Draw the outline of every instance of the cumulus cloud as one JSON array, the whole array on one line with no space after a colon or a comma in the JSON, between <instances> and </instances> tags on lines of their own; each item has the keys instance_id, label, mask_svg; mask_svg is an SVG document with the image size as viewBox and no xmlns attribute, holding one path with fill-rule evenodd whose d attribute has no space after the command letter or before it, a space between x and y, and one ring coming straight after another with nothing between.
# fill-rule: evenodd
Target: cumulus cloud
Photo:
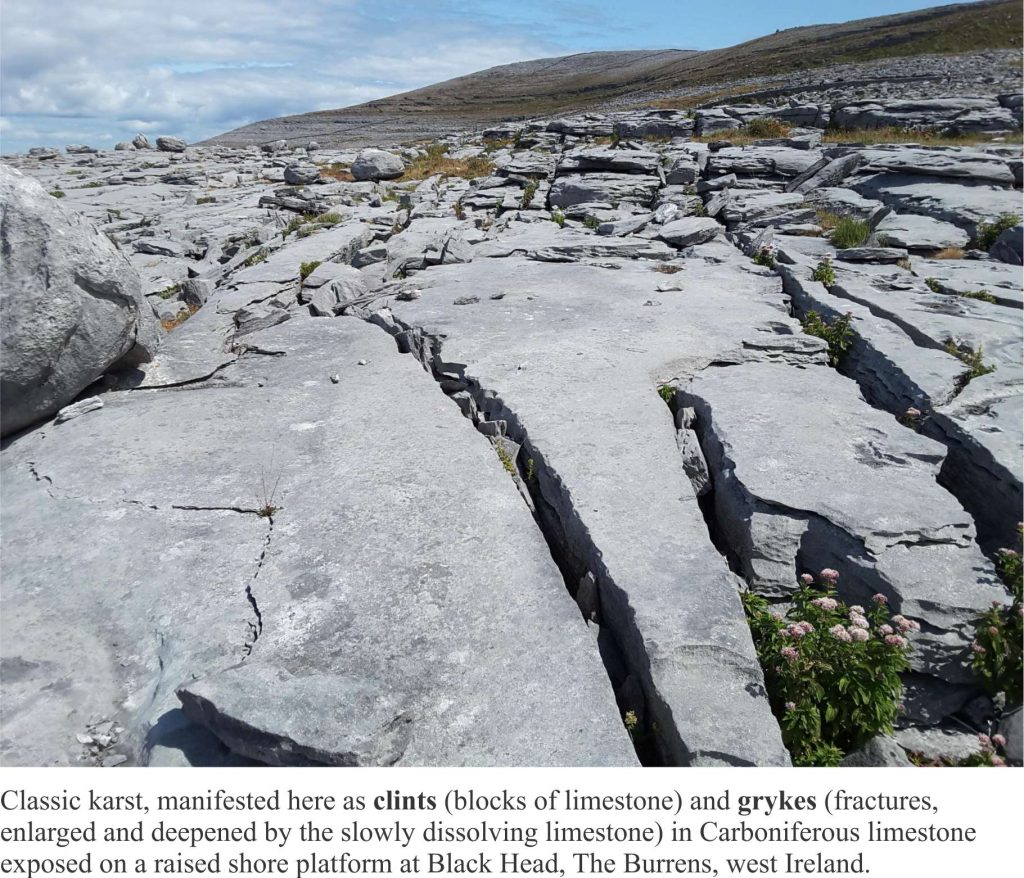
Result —
<instances>
[{"instance_id":1,"label":"cumulus cloud","mask_svg":"<svg viewBox=\"0 0 1024 878\"><path fill-rule=\"evenodd\" d=\"M598 11L585 0L525 0L512 15L504 13L512 4L453 0L177 0L172 4L156 4L149 0L5 0L0 30L0 99L4 120L0 135L4 152L20 151L31 145L61 145L76 141L107 145L140 131L175 134L193 142L260 119L360 103L499 64L564 52L571 31L584 21L590 29L599 25ZM549 27L538 28L532 15L546 15Z\"/></svg>"}]
</instances>

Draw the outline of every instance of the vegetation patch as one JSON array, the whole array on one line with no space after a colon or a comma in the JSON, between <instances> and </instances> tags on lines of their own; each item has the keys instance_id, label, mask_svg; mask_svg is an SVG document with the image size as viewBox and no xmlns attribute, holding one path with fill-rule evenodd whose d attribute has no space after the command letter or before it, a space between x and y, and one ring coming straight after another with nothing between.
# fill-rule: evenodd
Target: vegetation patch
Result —
<instances>
[{"instance_id":1,"label":"vegetation patch","mask_svg":"<svg viewBox=\"0 0 1024 878\"><path fill-rule=\"evenodd\" d=\"M841 216L834 227L830 236L830 242L838 249L847 249L861 246L870 237L870 228L867 222L848 216Z\"/></svg>"},{"instance_id":2,"label":"vegetation patch","mask_svg":"<svg viewBox=\"0 0 1024 878\"><path fill-rule=\"evenodd\" d=\"M965 291L960 294L962 298L978 300L992 304L996 304L997 300L988 290L982 289L978 290L973 290Z\"/></svg>"},{"instance_id":3,"label":"vegetation patch","mask_svg":"<svg viewBox=\"0 0 1024 878\"><path fill-rule=\"evenodd\" d=\"M805 573L787 614L773 609L765 599L747 591L742 597L773 711L779 720L783 738L796 766L832 766L876 735L891 732L901 706L904 688L899 674L909 667L910 634L920 630L920 624L901 615L890 616L887 597L876 593L869 608L846 605L835 596L839 572L825 568L817 578Z\"/></svg>"},{"instance_id":4,"label":"vegetation patch","mask_svg":"<svg viewBox=\"0 0 1024 878\"><path fill-rule=\"evenodd\" d=\"M807 313L802 322L803 333L826 340L828 347L828 362L830 366L837 367L851 346L855 337L855 333L851 326L852 318L852 313L848 312L829 323L824 320L818 312L812 310Z\"/></svg>"},{"instance_id":5,"label":"vegetation patch","mask_svg":"<svg viewBox=\"0 0 1024 878\"><path fill-rule=\"evenodd\" d=\"M913 129L890 126L870 129L850 128L828 128L823 135L823 143L854 144L877 144L910 143L928 146L963 146L990 143L995 135L987 134L959 134L930 129Z\"/></svg>"},{"instance_id":6,"label":"vegetation patch","mask_svg":"<svg viewBox=\"0 0 1024 878\"><path fill-rule=\"evenodd\" d=\"M301 262L299 272L300 280L303 281L323 263L320 261Z\"/></svg>"},{"instance_id":7,"label":"vegetation patch","mask_svg":"<svg viewBox=\"0 0 1024 878\"><path fill-rule=\"evenodd\" d=\"M976 350L967 345L957 345L953 339L948 339L945 348L947 353L957 358L967 366L968 370L964 377L964 386L971 380L996 371L996 366L983 363L983 346L979 345Z\"/></svg>"},{"instance_id":8,"label":"vegetation patch","mask_svg":"<svg viewBox=\"0 0 1024 878\"><path fill-rule=\"evenodd\" d=\"M336 162L319 166L320 176L340 182L354 182L355 178L352 175L348 166Z\"/></svg>"},{"instance_id":9,"label":"vegetation patch","mask_svg":"<svg viewBox=\"0 0 1024 878\"><path fill-rule=\"evenodd\" d=\"M439 175L445 177L458 177L468 179L489 176L493 170L493 163L483 155L462 159L453 159L447 155L447 147L443 144L432 144L426 148L426 153L417 157L407 164L402 180L422 180Z\"/></svg>"},{"instance_id":10,"label":"vegetation patch","mask_svg":"<svg viewBox=\"0 0 1024 878\"><path fill-rule=\"evenodd\" d=\"M963 259L965 255L963 248L951 247L937 251L931 258L941 260L956 259Z\"/></svg>"},{"instance_id":11,"label":"vegetation patch","mask_svg":"<svg viewBox=\"0 0 1024 878\"><path fill-rule=\"evenodd\" d=\"M770 268L774 268L776 260L776 247L770 244L759 247L752 257L755 264Z\"/></svg>"},{"instance_id":12,"label":"vegetation patch","mask_svg":"<svg viewBox=\"0 0 1024 878\"><path fill-rule=\"evenodd\" d=\"M812 272L812 276L813 280L821 283L828 287L835 283L836 279L836 273L831 258L826 255L817 265Z\"/></svg>"},{"instance_id":13,"label":"vegetation patch","mask_svg":"<svg viewBox=\"0 0 1024 878\"><path fill-rule=\"evenodd\" d=\"M218 200L213 196L202 196L197 198L196 203L198 205L208 204L210 203L214 203Z\"/></svg>"},{"instance_id":14,"label":"vegetation patch","mask_svg":"<svg viewBox=\"0 0 1024 878\"><path fill-rule=\"evenodd\" d=\"M740 133L758 139L768 139L788 137L793 127L778 119L764 117L753 119L740 129Z\"/></svg>"},{"instance_id":15,"label":"vegetation patch","mask_svg":"<svg viewBox=\"0 0 1024 878\"><path fill-rule=\"evenodd\" d=\"M52 197L57 198L64 198L66 195L66 193L58 188L53 190L49 193Z\"/></svg>"},{"instance_id":16,"label":"vegetation patch","mask_svg":"<svg viewBox=\"0 0 1024 878\"><path fill-rule=\"evenodd\" d=\"M187 308L181 311L172 318L161 319L161 325L164 330L169 332L186 322L194 314L199 310L199 305L189 304Z\"/></svg>"},{"instance_id":17,"label":"vegetation patch","mask_svg":"<svg viewBox=\"0 0 1024 878\"><path fill-rule=\"evenodd\" d=\"M976 623L972 646L972 667L989 693L994 696L1004 693L1007 709L1021 704L1024 669L1022 662L1022 643L1024 639L1024 627L1022 623L1022 590L1024 586L1024 566L1022 562L1021 525L1018 525L1018 543L1016 549L1003 548L997 553L996 565L1001 577L1012 595L1012 602L1006 606L995 604Z\"/></svg>"},{"instance_id":18,"label":"vegetation patch","mask_svg":"<svg viewBox=\"0 0 1024 878\"><path fill-rule=\"evenodd\" d=\"M979 248L986 251L990 250L1002 233L1021 223L1021 217L1014 214L1007 213L1001 215L991 223L980 223L977 232L977 244Z\"/></svg>"}]
</instances>

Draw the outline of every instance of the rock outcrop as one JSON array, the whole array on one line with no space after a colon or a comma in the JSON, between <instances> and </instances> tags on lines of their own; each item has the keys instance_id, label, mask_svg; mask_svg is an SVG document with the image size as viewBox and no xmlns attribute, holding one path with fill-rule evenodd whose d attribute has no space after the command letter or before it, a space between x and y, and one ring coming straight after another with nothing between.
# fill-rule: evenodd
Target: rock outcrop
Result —
<instances>
[{"instance_id":1,"label":"rock outcrop","mask_svg":"<svg viewBox=\"0 0 1024 878\"><path fill-rule=\"evenodd\" d=\"M0 166L0 244L4 253L0 299L4 327L0 373L0 412L3 434L10 434L54 413L112 367L137 365L150 360L158 348L161 332L150 304L142 296L139 276L117 248L88 220L65 208L35 180L5 166Z\"/></svg>"}]
</instances>

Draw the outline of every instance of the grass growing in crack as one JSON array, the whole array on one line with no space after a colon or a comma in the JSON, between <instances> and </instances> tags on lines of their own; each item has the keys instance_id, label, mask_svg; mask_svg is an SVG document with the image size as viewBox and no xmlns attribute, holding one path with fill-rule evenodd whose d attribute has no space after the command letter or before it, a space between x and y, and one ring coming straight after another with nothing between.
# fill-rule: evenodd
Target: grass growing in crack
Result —
<instances>
[{"instance_id":1,"label":"grass growing in crack","mask_svg":"<svg viewBox=\"0 0 1024 878\"><path fill-rule=\"evenodd\" d=\"M354 178L351 173L349 166L337 162L319 166L318 165L321 176L327 178L340 182L354 182Z\"/></svg>"},{"instance_id":2,"label":"grass growing in crack","mask_svg":"<svg viewBox=\"0 0 1024 878\"><path fill-rule=\"evenodd\" d=\"M315 227L310 231L314 231L320 227L330 227L342 221L341 215L335 212L325 212L327 213L317 214L308 213L291 219L282 231L282 238L286 238L290 234L299 230L304 226L311 225Z\"/></svg>"},{"instance_id":3,"label":"grass growing in crack","mask_svg":"<svg viewBox=\"0 0 1024 878\"><path fill-rule=\"evenodd\" d=\"M174 283L159 291L156 295L161 299L166 300L171 298L179 293L181 289L181 283Z\"/></svg>"},{"instance_id":4,"label":"grass growing in crack","mask_svg":"<svg viewBox=\"0 0 1024 878\"><path fill-rule=\"evenodd\" d=\"M812 271L812 280L822 283L827 287L833 285L836 280L836 273L830 257L825 256Z\"/></svg>"},{"instance_id":5,"label":"grass growing in crack","mask_svg":"<svg viewBox=\"0 0 1024 878\"><path fill-rule=\"evenodd\" d=\"M658 394L671 410L676 391L675 387L669 384L658 385Z\"/></svg>"},{"instance_id":6,"label":"grass growing in crack","mask_svg":"<svg viewBox=\"0 0 1024 878\"><path fill-rule=\"evenodd\" d=\"M212 203L216 203L217 199L213 196L202 196L197 198L196 203L198 205L200 205Z\"/></svg>"},{"instance_id":7,"label":"grass growing in crack","mask_svg":"<svg viewBox=\"0 0 1024 878\"><path fill-rule=\"evenodd\" d=\"M976 350L967 345L958 346L953 339L948 339L945 348L946 352L958 359L968 367L968 371L965 376L965 384L971 380L978 378L996 371L996 365L986 365L983 360L983 346L979 345Z\"/></svg>"},{"instance_id":8,"label":"grass growing in crack","mask_svg":"<svg viewBox=\"0 0 1024 878\"><path fill-rule=\"evenodd\" d=\"M598 230L601 224L600 220L594 216L587 216L584 220L583 224L587 228L594 231Z\"/></svg>"},{"instance_id":9,"label":"grass growing in crack","mask_svg":"<svg viewBox=\"0 0 1024 878\"><path fill-rule=\"evenodd\" d=\"M965 254L963 249L956 247L948 247L940 250L933 254L931 258L939 260L959 259L963 259Z\"/></svg>"},{"instance_id":10,"label":"grass growing in crack","mask_svg":"<svg viewBox=\"0 0 1024 878\"><path fill-rule=\"evenodd\" d=\"M183 324L198 311L200 306L192 304L189 304L185 310L179 311L173 318L166 318L161 320L161 326L165 331L170 332Z\"/></svg>"},{"instance_id":11,"label":"grass growing in crack","mask_svg":"<svg viewBox=\"0 0 1024 878\"><path fill-rule=\"evenodd\" d=\"M824 320L817 311L808 311L802 322L803 333L826 340L828 347L828 362L830 366L837 367L853 342L855 334L851 326L852 313L848 312L829 323Z\"/></svg>"},{"instance_id":12,"label":"grass growing in crack","mask_svg":"<svg viewBox=\"0 0 1024 878\"><path fill-rule=\"evenodd\" d=\"M756 139L767 139L787 137L792 130L791 126L777 119L765 117L753 119L740 129L741 133Z\"/></svg>"},{"instance_id":13,"label":"grass growing in crack","mask_svg":"<svg viewBox=\"0 0 1024 878\"><path fill-rule=\"evenodd\" d=\"M997 301L995 297L988 290L982 289L980 290L972 290L964 291L959 295L963 298L972 299L986 302L994 305Z\"/></svg>"},{"instance_id":14,"label":"grass growing in crack","mask_svg":"<svg viewBox=\"0 0 1024 878\"><path fill-rule=\"evenodd\" d=\"M563 212L559 210L552 211L551 217L552 221L560 228L563 228L565 226L566 218Z\"/></svg>"},{"instance_id":15,"label":"grass growing in crack","mask_svg":"<svg viewBox=\"0 0 1024 878\"><path fill-rule=\"evenodd\" d=\"M526 469L526 479L528 483L535 483L537 478L534 459L532 457L527 460Z\"/></svg>"},{"instance_id":16,"label":"grass growing in crack","mask_svg":"<svg viewBox=\"0 0 1024 878\"><path fill-rule=\"evenodd\" d=\"M664 274L674 274L683 270L681 266L663 263L652 266L652 270Z\"/></svg>"},{"instance_id":17,"label":"grass growing in crack","mask_svg":"<svg viewBox=\"0 0 1024 878\"><path fill-rule=\"evenodd\" d=\"M515 463L507 449L500 442L494 445L496 453L503 467L509 474L514 476L517 472Z\"/></svg>"},{"instance_id":18,"label":"grass growing in crack","mask_svg":"<svg viewBox=\"0 0 1024 878\"><path fill-rule=\"evenodd\" d=\"M283 508L275 504L275 499L281 476L279 471L272 484L268 483L265 469L261 469L260 479L262 483L256 501L256 513L263 518L270 518Z\"/></svg>"},{"instance_id":19,"label":"grass growing in crack","mask_svg":"<svg viewBox=\"0 0 1024 878\"><path fill-rule=\"evenodd\" d=\"M463 159L454 159L447 155L447 147L443 144L431 144L424 155L420 155L407 164L402 180L421 180L438 175L449 177L472 178L489 176L493 170L493 163L482 155Z\"/></svg>"},{"instance_id":20,"label":"grass growing in crack","mask_svg":"<svg viewBox=\"0 0 1024 878\"><path fill-rule=\"evenodd\" d=\"M974 638L971 648L971 666L990 694L994 696L1004 692L1007 709L1020 704L1024 698L1022 687L1024 668L1022 664L1022 642L1024 638L1021 611L1024 594L1024 567L1021 554L1023 548L1021 536L1022 525L1018 525L1018 541L1016 549L1003 548L997 553L996 566L1012 597L1012 601L1008 606L994 605L975 623Z\"/></svg>"},{"instance_id":21,"label":"grass growing in crack","mask_svg":"<svg viewBox=\"0 0 1024 878\"><path fill-rule=\"evenodd\" d=\"M299 269L300 280L305 281L307 277L315 271L322 263L321 261L302 262Z\"/></svg>"},{"instance_id":22,"label":"grass growing in crack","mask_svg":"<svg viewBox=\"0 0 1024 878\"><path fill-rule=\"evenodd\" d=\"M857 247L863 244L870 235L870 228L867 222L847 215L839 218L832 231L830 238L831 243L838 249L845 249Z\"/></svg>"},{"instance_id":23,"label":"grass growing in crack","mask_svg":"<svg viewBox=\"0 0 1024 878\"><path fill-rule=\"evenodd\" d=\"M1021 216L1010 213L1001 215L991 223L980 223L977 232L977 245L981 250L989 251L1001 234L1021 223Z\"/></svg>"},{"instance_id":24,"label":"grass growing in crack","mask_svg":"<svg viewBox=\"0 0 1024 878\"><path fill-rule=\"evenodd\" d=\"M250 256L241 263L239 268L245 268L254 266L263 262L268 258L269 253L265 248L261 248L260 250Z\"/></svg>"},{"instance_id":25,"label":"grass growing in crack","mask_svg":"<svg viewBox=\"0 0 1024 878\"><path fill-rule=\"evenodd\" d=\"M521 209L528 209L531 205L538 188L538 184L536 180L531 180L524 189L520 205Z\"/></svg>"},{"instance_id":26,"label":"grass growing in crack","mask_svg":"<svg viewBox=\"0 0 1024 878\"><path fill-rule=\"evenodd\" d=\"M455 217L459 220L464 220L466 216L465 209L463 202L461 201L456 201L453 205L453 210Z\"/></svg>"},{"instance_id":27,"label":"grass growing in crack","mask_svg":"<svg viewBox=\"0 0 1024 878\"><path fill-rule=\"evenodd\" d=\"M50 195L55 198L64 198L67 194L58 188L49 192Z\"/></svg>"},{"instance_id":28,"label":"grass growing in crack","mask_svg":"<svg viewBox=\"0 0 1024 878\"><path fill-rule=\"evenodd\" d=\"M839 572L826 568L817 577L805 573L786 615L752 592L745 593L742 598L773 710L780 723L783 740L797 766L836 766L845 754L857 748L876 734L891 732L902 702L903 686L900 674L908 668L909 635L921 629L919 624L900 615L890 616L885 595L875 595L868 610L858 605L847 606L835 596Z\"/></svg>"},{"instance_id":29,"label":"grass growing in crack","mask_svg":"<svg viewBox=\"0 0 1024 878\"><path fill-rule=\"evenodd\" d=\"M941 292L941 285L937 278L928 277L930 278L925 278L924 283L932 292L937 293Z\"/></svg>"},{"instance_id":30,"label":"grass growing in crack","mask_svg":"<svg viewBox=\"0 0 1024 878\"><path fill-rule=\"evenodd\" d=\"M854 143L877 144L916 143L928 146L961 146L974 144L989 143L994 135L978 134L958 134L944 133L938 130L912 129L890 126L872 129L863 129L827 128L823 135L823 143Z\"/></svg>"}]
</instances>

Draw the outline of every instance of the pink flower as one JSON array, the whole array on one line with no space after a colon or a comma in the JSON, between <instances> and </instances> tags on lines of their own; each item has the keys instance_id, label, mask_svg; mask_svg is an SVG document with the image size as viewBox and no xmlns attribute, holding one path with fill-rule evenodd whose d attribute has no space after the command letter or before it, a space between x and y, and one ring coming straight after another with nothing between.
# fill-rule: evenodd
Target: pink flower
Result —
<instances>
[{"instance_id":1,"label":"pink flower","mask_svg":"<svg viewBox=\"0 0 1024 878\"><path fill-rule=\"evenodd\" d=\"M1014 550L1007 548L1000 548L997 553L1005 557L1009 558L1013 558L1018 557L1018 552Z\"/></svg>"},{"instance_id":2,"label":"pink flower","mask_svg":"<svg viewBox=\"0 0 1024 878\"><path fill-rule=\"evenodd\" d=\"M884 636L893 634L894 630L891 626L887 624L883 624L878 629L880 634Z\"/></svg>"},{"instance_id":3,"label":"pink flower","mask_svg":"<svg viewBox=\"0 0 1024 878\"><path fill-rule=\"evenodd\" d=\"M798 624L805 634L811 633L815 630L813 625L807 621L803 621Z\"/></svg>"},{"instance_id":4,"label":"pink flower","mask_svg":"<svg viewBox=\"0 0 1024 878\"><path fill-rule=\"evenodd\" d=\"M800 580L803 584L807 585L811 585L814 581L814 577L809 573L805 573L800 576Z\"/></svg>"},{"instance_id":5,"label":"pink flower","mask_svg":"<svg viewBox=\"0 0 1024 878\"><path fill-rule=\"evenodd\" d=\"M781 628L778 632L779 637L788 638L792 635L787 628Z\"/></svg>"},{"instance_id":6,"label":"pink flower","mask_svg":"<svg viewBox=\"0 0 1024 878\"><path fill-rule=\"evenodd\" d=\"M819 574L821 579L830 582L836 582L839 578L839 572L830 568L825 568Z\"/></svg>"},{"instance_id":7,"label":"pink flower","mask_svg":"<svg viewBox=\"0 0 1024 878\"><path fill-rule=\"evenodd\" d=\"M988 651L976 641L971 643L971 649L975 654L982 655Z\"/></svg>"},{"instance_id":8,"label":"pink flower","mask_svg":"<svg viewBox=\"0 0 1024 878\"><path fill-rule=\"evenodd\" d=\"M987 734L981 733L978 736L978 740L982 747L986 748L990 747L992 743L992 740Z\"/></svg>"},{"instance_id":9,"label":"pink flower","mask_svg":"<svg viewBox=\"0 0 1024 878\"><path fill-rule=\"evenodd\" d=\"M793 701L789 701L785 703L785 707L786 711L792 711L796 709L796 705Z\"/></svg>"},{"instance_id":10,"label":"pink flower","mask_svg":"<svg viewBox=\"0 0 1024 878\"><path fill-rule=\"evenodd\" d=\"M1004 759L997 755L991 756L991 765L995 767L1005 767L1006 764Z\"/></svg>"},{"instance_id":11,"label":"pink flower","mask_svg":"<svg viewBox=\"0 0 1024 878\"><path fill-rule=\"evenodd\" d=\"M1006 746L1006 740L1004 736L1000 734L995 734L991 739L993 744L994 744L998 747L1002 748Z\"/></svg>"},{"instance_id":12,"label":"pink flower","mask_svg":"<svg viewBox=\"0 0 1024 878\"><path fill-rule=\"evenodd\" d=\"M791 662L796 660L798 657L798 651L792 647L783 647L780 651L780 653L786 660Z\"/></svg>"},{"instance_id":13,"label":"pink flower","mask_svg":"<svg viewBox=\"0 0 1024 878\"><path fill-rule=\"evenodd\" d=\"M895 634L885 635L884 640L885 644L894 647L903 648L907 646L908 642L904 637Z\"/></svg>"},{"instance_id":14,"label":"pink flower","mask_svg":"<svg viewBox=\"0 0 1024 878\"><path fill-rule=\"evenodd\" d=\"M862 615L866 612L863 607L858 605L854 605L849 608L850 615Z\"/></svg>"},{"instance_id":15,"label":"pink flower","mask_svg":"<svg viewBox=\"0 0 1024 878\"><path fill-rule=\"evenodd\" d=\"M921 417L921 411L914 407L909 407L904 414L905 417L909 419L915 419Z\"/></svg>"},{"instance_id":16,"label":"pink flower","mask_svg":"<svg viewBox=\"0 0 1024 878\"><path fill-rule=\"evenodd\" d=\"M882 605L886 605L888 602L888 598L884 595L879 593L872 596L872 600L875 604Z\"/></svg>"},{"instance_id":17,"label":"pink flower","mask_svg":"<svg viewBox=\"0 0 1024 878\"><path fill-rule=\"evenodd\" d=\"M868 631L860 627L851 627L846 630L854 642L866 642L870 636Z\"/></svg>"},{"instance_id":18,"label":"pink flower","mask_svg":"<svg viewBox=\"0 0 1024 878\"><path fill-rule=\"evenodd\" d=\"M777 610L773 610L771 613L772 618L778 621L780 621L784 618L781 612Z\"/></svg>"},{"instance_id":19,"label":"pink flower","mask_svg":"<svg viewBox=\"0 0 1024 878\"><path fill-rule=\"evenodd\" d=\"M869 623L865 617L858 615L851 615L850 620L852 626L858 629L869 629Z\"/></svg>"},{"instance_id":20,"label":"pink flower","mask_svg":"<svg viewBox=\"0 0 1024 878\"><path fill-rule=\"evenodd\" d=\"M994 638L999 636L999 629L994 626L990 626L988 629L988 633Z\"/></svg>"},{"instance_id":21,"label":"pink flower","mask_svg":"<svg viewBox=\"0 0 1024 878\"><path fill-rule=\"evenodd\" d=\"M901 615L892 616L892 621L901 632L905 633L909 631L920 631L920 624L916 621L907 619Z\"/></svg>"},{"instance_id":22,"label":"pink flower","mask_svg":"<svg viewBox=\"0 0 1024 878\"><path fill-rule=\"evenodd\" d=\"M830 611L835 610L839 603L834 599L827 597L821 597L811 601L811 604L823 610Z\"/></svg>"},{"instance_id":23,"label":"pink flower","mask_svg":"<svg viewBox=\"0 0 1024 878\"><path fill-rule=\"evenodd\" d=\"M830 633L836 640L847 643L852 642L852 635L841 625L837 624L830 629Z\"/></svg>"}]
</instances>

